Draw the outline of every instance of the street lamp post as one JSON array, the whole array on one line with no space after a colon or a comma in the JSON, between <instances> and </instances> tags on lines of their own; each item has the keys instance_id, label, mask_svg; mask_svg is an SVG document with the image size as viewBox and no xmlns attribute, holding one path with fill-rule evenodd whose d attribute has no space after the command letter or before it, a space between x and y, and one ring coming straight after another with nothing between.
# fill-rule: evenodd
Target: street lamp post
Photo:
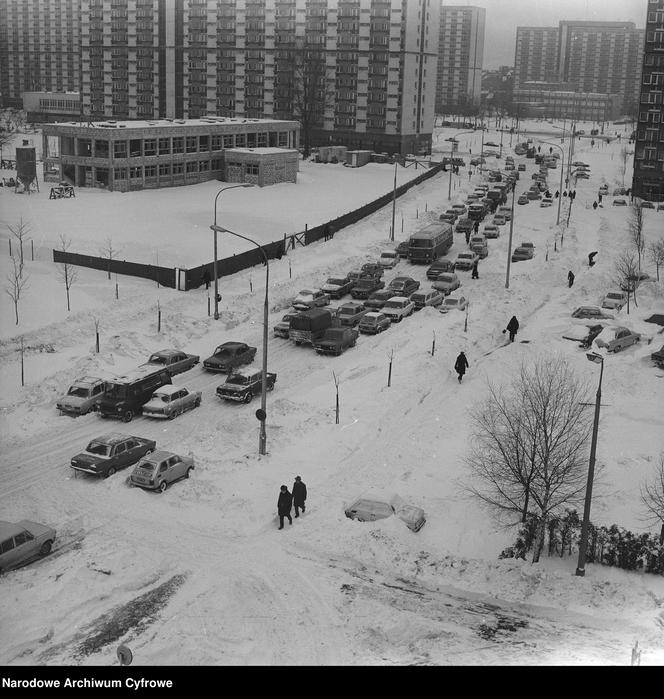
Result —
<instances>
[{"instance_id":1,"label":"street lamp post","mask_svg":"<svg viewBox=\"0 0 664 699\"><path fill-rule=\"evenodd\" d=\"M390 235L390 241L395 241L395 214L396 200L397 178L397 168L399 162L395 161L394 180L393 190L392 213L392 217Z\"/></svg>"},{"instance_id":2,"label":"street lamp post","mask_svg":"<svg viewBox=\"0 0 664 699\"><path fill-rule=\"evenodd\" d=\"M561 154L560 186L558 199L557 216L556 225L559 225L562 196L563 186L563 173L565 166L565 161L564 150L560 145L553 143L545 141L541 141L541 142L557 148L560 150Z\"/></svg>"},{"instance_id":3,"label":"street lamp post","mask_svg":"<svg viewBox=\"0 0 664 699\"><path fill-rule=\"evenodd\" d=\"M227 186L220 189L215 196L214 205L214 224L210 227L214 232L214 261L213 265L214 285L214 319L218 321L219 317L218 302L219 297L218 292L218 260L217 237L217 200L221 193L226 190L241 187L253 187L254 185L250 183L242 183L234 185Z\"/></svg>"},{"instance_id":4,"label":"street lamp post","mask_svg":"<svg viewBox=\"0 0 664 699\"><path fill-rule=\"evenodd\" d=\"M585 567L588 538L589 523L596 454L600 408L602 379L603 375L603 364L604 360L603 356L595 352L590 352L586 354L588 360L601 365L599 381L596 397L594 419L589 464L585 498L583 519L577 566L575 574L578 576L585 576Z\"/></svg>"},{"instance_id":5,"label":"street lamp post","mask_svg":"<svg viewBox=\"0 0 664 699\"><path fill-rule=\"evenodd\" d=\"M511 213L510 222L510 226L508 246L507 253L507 266L505 288L508 289L509 287L509 282L512 248L513 229L514 219L514 212L515 192L516 188L515 183L512 192Z\"/></svg>"},{"instance_id":6,"label":"street lamp post","mask_svg":"<svg viewBox=\"0 0 664 699\"><path fill-rule=\"evenodd\" d=\"M266 455L266 408L267 374L268 340L269 276L269 262L265 251L261 245L254 240L250 238L214 224L211 228L214 232L216 237L217 232L227 233L252 243L259 249L263 256L266 270L263 321L263 341L262 364L261 399L261 409L255 413L260 422L259 441L259 454Z\"/></svg>"}]
</instances>

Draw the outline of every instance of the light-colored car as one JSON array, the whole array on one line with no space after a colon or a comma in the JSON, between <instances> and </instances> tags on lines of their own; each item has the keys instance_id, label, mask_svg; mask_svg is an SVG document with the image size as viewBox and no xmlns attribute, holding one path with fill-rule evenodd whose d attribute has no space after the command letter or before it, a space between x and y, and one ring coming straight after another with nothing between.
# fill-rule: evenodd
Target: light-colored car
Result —
<instances>
[{"instance_id":1,"label":"light-colored car","mask_svg":"<svg viewBox=\"0 0 664 699\"><path fill-rule=\"evenodd\" d=\"M425 513L421 508L406 504L398 495L390 499L375 497L363 497L356 500L345 509L345 514L348 518L362 522L369 522L387 518L394 514L402 520L412 531L416 532L420 530L426 521Z\"/></svg>"},{"instance_id":2,"label":"light-colored car","mask_svg":"<svg viewBox=\"0 0 664 699\"><path fill-rule=\"evenodd\" d=\"M496 213L493 218L492 223L498 226L500 226L505 225L507 221L506 217L502 214L500 213Z\"/></svg>"},{"instance_id":3,"label":"light-colored car","mask_svg":"<svg viewBox=\"0 0 664 699\"><path fill-rule=\"evenodd\" d=\"M497 212L502 215L505 219L506 221L510 221L512 216L512 212L510 206L503 205L498 208Z\"/></svg>"},{"instance_id":4,"label":"light-colored car","mask_svg":"<svg viewBox=\"0 0 664 699\"><path fill-rule=\"evenodd\" d=\"M194 459L190 456L182 456L166 451L156 451L141 459L136 465L129 479L129 484L151 490L156 490L163 493L172 483L182 478L189 478L191 472L194 468Z\"/></svg>"},{"instance_id":5,"label":"light-colored car","mask_svg":"<svg viewBox=\"0 0 664 699\"><path fill-rule=\"evenodd\" d=\"M464 270L468 271L471 270L475 262L479 260L479 256L475 253L471 251L466 251L458 254L455 260L455 270Z\"/></svg>"},{"instance_id":6,"label":"light-colored car","mask_svg":"<svg viewBox=\"0 0 664 699\"><path fill-rule=\"evenodd\" d=\"M391 269L395 267L399 261L399 257L395 250L387 250L382 252L380 256L379 261L382 267Z\"/></svg>"},{"instance_id":7,"label":"light-colored car","mask_svg":"<svg viewBox=\"0 0 664 699\"><path fill-rule=\"evenodd\" d=\"M446 297L439 309L441 313L446 313L453 309L460 310L465 310L468 305L468 300L463 296L451 296Z\"/></svg>"},{"instance_id":8,"label":"light-colored car","mask_svg":"<svg viewBox=\"0 0 664 699\"><path fill-rule=\"evenodd\" d=\"M494 239L499 237L500 233L498 226L492 223L484 225L483 231L484 237L490 239Z\"/></svg>"},{"instance_id":9,"label":"light-colored car","mask_svg":"<svg viewBox=\"0 0 664 699\"><path fill-rule=\"evenodd\" d=\"M200 406L201 402L201 391L195 391L191 392L186 388L181 386L177 386L172 385L166 385L156 390L149 401L143 407L142 412L144 416L165 419L172 419L186 411Z\"/></svg>"},{"instance_id":10,"label":"light-colored car","mask_svg":"<svg viewBox=\"0 0 664 699\"><path fill-rule=\"evenodd\" d=\"M623 306L627 304L627 292L612 290L604 298L601 305L604 308L619 311Z\"/></svg>"},{"instance_id":11,"label":"light-colored car","mask_svg":"<svg viewBox=\"0 0 664 699\"><path fill-rule=\"evenodd\" d=\"M395 296L387 301L381 310L383 314L390 318L393 323L400 322L403 318L412 314L415 309L415 305L408 297L402 296Z\"/></svg>"},{"instance_id":12,"label":"light-colored car","mask_svg":"<svg viewBox=\"0 0 664 699\"><path fill-rule=\"evenodd\" d=\"M540 207L543 208L551 207L553 203L552 199L547 197L545 197L540 203Z\"/></svg>"},{"instance_id":13,"label":"light-colored car","mask_svg":"<svg viewBox=\"0 0 664 699\"><path fill-rule=\"evenodd\" d=\"M372 311L365 314L361 319L358 325L358 328L361 333L373 334L377 334L389 328L391 324L390 318L381 312L377 311Z\"/></svg>"},{"instance_id":14,"label":"light-colored car","mask_svg":"<svg viewBox=\"0 0 664 699\"><path fill-rule=\"evenodd\" d=\"M200 359L199 355L188 354L180 350L172 349L165 349L154 353L149 357L148 362L141 364L139 368L145 367L158 369L165 368L171 376L181 373L190 369L194 366L199 363Z\"/></svg>"},{"instance_id":15,"label":"light-colored car","mask_svg":"<svg viewBox=\"0 0 664 699\"><path fill-rule=\"evenodd\" d=\"M419 290L410 295L410 300L414 303L416 311L428 306L437 307L444 301L445 294L434 288L427 290Z\"/></svg>"},{"instance_id":16,"label":"light-colored car","mask_svg":"<svg viewBox=\"0 0 664 699\"><path fill-rule=\"evenodd\" d=\"M621 198L622 199L614 199L612 203L613 206L627 206L628 204L626 200Z\"/></svg>"},{"instance_id":17,"label":"light-colored car","mask_svg":"<svg viewBox=\"0 0 664 699\"><path fill-rule=\"evenodd\" d=\"M640 341L641 335L636 333L625 327L615 327L611 328L605 328L595 339L595 344L599 347L604 348L609 352L618 352Z\"/></svg>"},{"instance_id":18,"label":"light-colored car","mask_svg":"<svg viewBox=\"0 0 664 699\"><path fill-rule=\"evenodd\" d=\"M482 233L478 233L471 236L469 242L469 246L471 250L475 253L482 259L486 258L488 255L488 247L486 238Z\"/></svg>"},{"instance_id":19,"label":"light-colored car","mask_svg":"<svg viewBox=\"0 0 664 699\"><path fill-rule=\"evenodd\" d=\"M22 520L16 523L0 521L0 573L10 570L29 562L39 556L45 556L50 553L56 536L56 530L51 527L28 520Z\"/></svg>"},{"instance_id":20,"label":"light-colored car","mask_svg":"<svg viewBox=\"0 0 664 699\"><path fill-rule=\"evenodd\" d=\"M523 194L518 197L517 204L522 205L528 204L529 203L529 199L527 195Z\"/></svg>"},{"instance_id":21,"label":"light-colored car","mask_svg":"<svg viewBox=\"0 0 664 699\"><path fill-rule=\"evenodd\" d=\"M302 310L324 306L330 304L330 296L320 289L304 289L296 296L292 304L295 309Z\"/></svg>"},{"instance_id":22,"label":"light-colored car","mask_svg":"<svg viewBox=\"0 0 664 699\"><path fill-rule=\"evenodd\" d=\"M461 283L458 276L454 273L442 273L438 277L432 284L432 288L441 291L444 295L448 295L453 291L460 287Z\"/></svg>"},{"instance_id":23,"label":"light-colored car","mask_svg":"<svg viewBox=\"0 0 664 699\"><path fill-rule=\"evenodd\" d=\"M96 411L106 390L106 382L103 378L85 376L73 382L68 390L66 395L59 398L56 404L57 409L64 413L75 415L83 415L91 411Z\"/></svg>"},{"instance_id":24,"label":"light-colored car","mask_svg":"<svg viewBox=\"0 0 664 699\"><path fill-rule=\"evenodd\" d=\"M615 316L609 313L597 306L582 306L575 309L571 314L573 318L594 319L613 319Z\"/></svg>"},{"instance_id":25,"label":"light-colored car","mask_svg":"<svg viewBox=\"0 0 664 699\"><path fill-rule=\"evenodd\" d=\"M456 211L461 216L465 214L467 210L466 206L462 204L453 204L451 208Z\"/></svg>"}]
</instances>

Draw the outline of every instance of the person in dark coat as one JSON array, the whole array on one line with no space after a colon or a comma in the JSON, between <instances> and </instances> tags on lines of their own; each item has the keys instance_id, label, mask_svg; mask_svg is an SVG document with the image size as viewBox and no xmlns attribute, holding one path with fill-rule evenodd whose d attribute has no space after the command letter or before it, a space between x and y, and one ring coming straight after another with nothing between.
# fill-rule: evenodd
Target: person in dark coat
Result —
<instances>
[{"instance_id":1,"label":"person in dark coat","mask_svg":"<svg viewBox=\"0 0 664 699\"><path fill-rule=\"evenodd\" d=\"M470 235L470 230L466 230L465 234L466 244L469 245Z\"/></svg>"},{"instance_id":2,"label":"person in dark coat","mask_svg":"<svg viewBox=\"0 0 664 699\"><path fill-rule=\"evenodd\" d=\"M602 199L603 197L602 193L599 193L598 196L598 203L600 204L602 203Z\"/></svg>"},{"instance_id":3,"label":"person in dark coat","mask_svg":"<svg viewBox=\"0 0 664 699\"><path fill-rule=\"evenodd\" d=\"M479 221L475 221L473 228L475 233L478 233L479 231Z\"/></svg>"},{"instance_id":4,"label":"person in dark coat","mask_svg":"<svg viewBox=\"0 0 664 699\"><path fill-rule=\"evenodd\" d=\"M211 280L211 276L209 271L206 267L205 269L202 276L202 280L205 284L205 288L209 290Z\"/></svg>"},{"instance_id":5,"label":"person in dark coat","mask_svg":"<svg viewBox=\"0 0 664 699\"><path fill-rule=\"evenodd\" d=\"M554 197L554 198L558 198L560 195L559 190L556 190Z\"/></svg>"},{"instance_id":6,"label":"person in dark coat","mask_svg":"<svg viewBox=\"0 0 664 699\"><path fill-rule=\"evenodd\" d=\"M299 518L299 509L301 508L303 515L305 511L305 504L307 493L306 484L302 481L299 475L295 477L295 481L292 488L293 503L295 512L295 518Z\"/></svg>"},{"instance_id":7,"label":"person in dark coat","mask_svg":"<svg viewBox=\"0 0 664 699\"><path fill-rule=\"evenodd\" d=\"M598 205L597 201L594 201L592 207L593 205L593 209L596 210L598 206Z\"/></svg>"},{"instance_id":8,"label":"person in dark coat","mask_svg":"<svg viewBox=\"0 0 664 699\"><path fill-rule=\"evenodd\" d=\"M571 270L568 273L568 284L569 288L571 288L574 282L575 276Z\"/></svg>"},{"instance_id":9,"label":"person in dark coat","mask_svg":"<svg viewBox=\"0 0 664 699\"><path fill-rule=\"evenodd\" d=\"M292 525L292 518L290 513L292 506L293 496L288 490L286 485L281 485L277 504L280 523L279 530L283 529L284 521L284 517L288 518L290 524Z\"/></svg>"},{"instance_id":10,"label":"person in dark coat","mask_svg":"<svg viewBox=\"0 0 664 699\"><path fill-rule=\"evenodd\" d=\"M595 263L594 258L598 253L599 252L595 251L588 254L588 258L589 266L592 267Z\"/></svg>"},{"instance_id":11,"label":"person in dark coat","mask_svg":"<svg viewBox=\"0 0 664 699\"><path fill-rule=\"evenodd\" d=\"M510 342L513 342L519 328L519 323L516 316L512 316L506 328L509 333L509 338Z\"/></svg>"},{"instance_id":12,"label":"person in dark coat","mask_svg":"<svg viewBox=\"0 0 664 699\"><path fill-rule=\"evenodd\" d=\"M467 359L463 351L461 351L457 358L455 363L454 368L458 375L458 379L459 383L461 383L466 370L469 366Z\"/></svg>"},{"instance_id":13,"label":"person in dark coat","mask_svg":"<svg viewBox=\"0 0 664 699\"><path fill-rule=\"evenodd\" d=\"M472 266L472 273L471 278L473 279L477 279L479 278L478 269L478 261L476 258Z\"/></svg>"}]
</instances>

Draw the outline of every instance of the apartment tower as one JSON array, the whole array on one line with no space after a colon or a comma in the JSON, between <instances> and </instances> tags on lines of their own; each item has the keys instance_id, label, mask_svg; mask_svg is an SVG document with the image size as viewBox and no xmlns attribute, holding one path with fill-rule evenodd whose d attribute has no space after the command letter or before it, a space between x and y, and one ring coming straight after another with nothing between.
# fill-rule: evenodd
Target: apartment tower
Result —
<instances>
[{"instance_id":1,"label":"apartment tower","mask_svg":"<svg viewBox=\"0 0 664 699\"><path fill-rule=\"evenodd\" d=\"M516 40L513 87L516 91L528 82L546 82L557 80L558 29L554 27L534 27L518 26L516 30Z\"/></svg>"}]
</instances>

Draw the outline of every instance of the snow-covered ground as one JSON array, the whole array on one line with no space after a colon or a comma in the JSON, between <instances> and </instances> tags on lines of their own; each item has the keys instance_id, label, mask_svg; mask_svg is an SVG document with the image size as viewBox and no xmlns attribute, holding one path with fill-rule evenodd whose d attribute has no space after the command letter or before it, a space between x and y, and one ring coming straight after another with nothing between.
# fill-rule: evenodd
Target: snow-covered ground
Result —
<instances>
[{"instance_id":1,"label":"snow-covered ground","mask_svg":"<svg viewBox=\"0 0 664 699\"><path fill-rule=\"evenodd\" d=\"M160 263L194 265L209 260L212 203L218 183L141 193L116 194L78 189L76 199L48 201L48 187L28 197L0 188L0 264L4 280L9 269L7 228L21 217L31 225L37 253L34 263L25 252L29 286L19 306L19 327L6 293L1 302L0 520L32 519L55 526L59 536L52 556L3 576L0 603L0 661L6 664L114 664L117 644L129 644L137 664L628 664L635 640L643 651L642 664L664 664L664 579L588 564L585 579L574 576L576 558L544 559L538 564L496 557L514 538L464 493L469 409L485 396L487 381L506 381L521 361L544 353L562 353L588 381L591 402L599 374L581 350L561 336L576 305L597 304L610 288L614 257L627 246L628 207L591 208L600 184L621 185L620 152L626 141L594 146L586 139L575 142L576 157L592 165L592 179L579 182L569 227L554 251L557 207L515 206L514 244L530 239L537 247L534 260L512 264L509 289L505 289L507 226L495 240L475 282L464 276L461 292L472 300L465 332L463 314L425 309L378 337L364 337L340 358L324 358L282 339L269 338L269 370L278 373L276 389L268 395L267 456L259 456L256 407L221 403L213 391L224 378L207 374L198 366L173 381L204 393L201 407L165 424L138 417L128 425L105 422L93 414L75 419L58 415L53 403L77 376L119 372L135 367L157 348L178 347L207 357L220 341L239 340L261 347L264 268L260 267L220 280L220 321L207 317L207 291L178 292L128 277L108 280L104 273L79 268L67 314L64 287L47 252L62 232L73 238L72 250L96 253L110 235L126 259L147 260L158 247ZM639 306L615 320L644 334L641 344L606 358L598 449L601 472L594 491L592 520L645 531L638 491L664 449L663 382L648 356L664 342L659 326L643 322L652 312L664 313L664 283L644 283L639 291ZM298 185L230 191L220 197L219 216L230 229L270 240L337 215L392 189L393 167L375 165L357 169L303 163ZM156 439L160 448L195 455L195 475L158 495L127 487L123 473L102 481L72 476L68 461L95 435L118 430ZM270 327L278 321L297 290L323 283L332 272L346 272L389 246L390 206L324 242L298 249L270 265ZM426 510L427 524L416 535L395 518L360 524L344 517L344 507L361 494L395 492ZM449 175L441 173L397 200L397 238L401 240L448 207ZM310 490L306 514L280 533L275 523L279 484L290 485L299 474ZM452 181L452 203L463 200L481 177L464 169ZM661 237L664 213L646 210L646 239ZM514 313L522 323L517 342L505 347L502 329ZM386 278L407 273L427 286L425 270L402 261ZM452 364L463 348L471 365L462 385L457 383ZM480 133L460 137L460 150L480 151ZM517 194L529 187L534 161L516 157L528 165L517 185ZM538 137L560 143L552 126L537 121ZM20 386L19 337L25 342L25 387ZM340 425L335 424L334 372L339 379ZM444 153L452 129L440 130L435 148ZM101 352L94 354L94 318L100 320ZM587 268L587 253L598 249L597 265ZM457 235L450 257L466 247ZM157 301L162 309L162 333L157 333ZM573 288L566 287L569 269L577 274ZM399 181L420 171L399 169ZM388 363L393 352L391 387L387 387ZM224 250L245 249L225 239ZM557 190L558 168L548 181Z\"/></svg>"}]
</instances>

